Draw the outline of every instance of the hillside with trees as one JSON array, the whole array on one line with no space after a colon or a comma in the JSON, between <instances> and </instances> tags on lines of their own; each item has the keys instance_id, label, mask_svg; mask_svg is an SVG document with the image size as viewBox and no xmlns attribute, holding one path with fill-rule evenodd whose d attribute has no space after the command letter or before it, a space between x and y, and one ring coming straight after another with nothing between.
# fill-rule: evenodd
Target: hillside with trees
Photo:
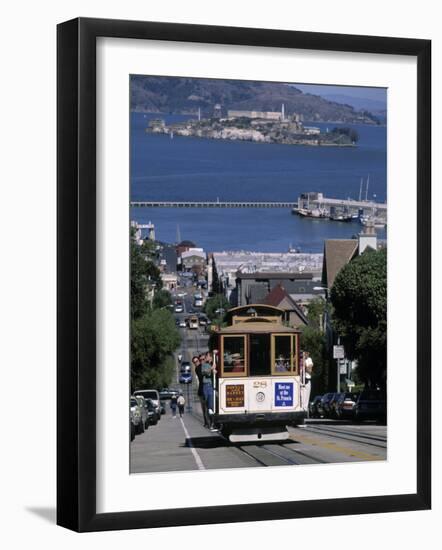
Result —
<instances>
[{"instance_id":1,"label":"hillside with trees","mask_svg":"<svg viewBox=\"0 0 442 550\"><path fill-rule=\"evenodd\" d=\"M144 76L140 75L132 75L130 80L131 110L139 112L186 114L196 114L200 108L202 117L209 118L213 115L215 105L220 104L222 115L226 115L228 109L268 111L280 111L284 102L286 115L296 113L302 116L305 121L313 121L378 124L377 118L369 112L361 113L349 105L333 102L316 95L305 93L289 84L248 81Z\"/></svg>"}]
</instances>

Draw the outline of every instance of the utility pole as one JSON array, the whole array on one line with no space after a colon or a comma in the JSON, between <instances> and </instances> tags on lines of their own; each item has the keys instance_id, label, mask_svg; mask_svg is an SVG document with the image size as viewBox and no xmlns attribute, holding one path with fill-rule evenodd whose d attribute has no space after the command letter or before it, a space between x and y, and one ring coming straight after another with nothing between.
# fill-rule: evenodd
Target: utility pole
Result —
<instances>
[{"instance_id":1,"label":"utility pole","mask_svg":"<svg viewBox=\"0 0 442 550\"><path fill-rule=\"evenodd\" d=\"M337 391L339 394L340 390L340 360L341 359L337 358ZM338 337L338 345L340 345L340 337Z\"/></svg>"}]
</instances>

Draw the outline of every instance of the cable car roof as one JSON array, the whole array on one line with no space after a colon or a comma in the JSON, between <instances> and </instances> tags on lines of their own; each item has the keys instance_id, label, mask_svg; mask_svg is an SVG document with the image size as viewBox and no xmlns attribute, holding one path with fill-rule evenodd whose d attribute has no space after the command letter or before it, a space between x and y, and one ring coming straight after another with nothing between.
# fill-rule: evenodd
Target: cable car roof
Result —
<instances>
[{"instance_id":1,"label":"cable car roof","mask_svg":"<svg viewBox=\"0 0 442 550\"><path fill-rule=\"evenodd\" d=\"M297 329L277 323L265 322L256 322L248 321L246 322L241 322L234 325L222 328L216 333L221 334L234 334L257 333L270 333L295 334L301 332Z\"/></svg>"}]
</instances>

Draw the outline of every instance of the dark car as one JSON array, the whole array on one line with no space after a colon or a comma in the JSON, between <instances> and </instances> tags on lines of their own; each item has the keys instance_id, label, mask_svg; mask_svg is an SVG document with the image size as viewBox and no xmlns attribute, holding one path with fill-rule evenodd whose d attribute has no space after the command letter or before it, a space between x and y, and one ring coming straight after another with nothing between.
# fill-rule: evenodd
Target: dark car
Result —
<instances>
[{"instance_id":1,"label":"dark car","mask_svg":"<svg viewBox=\"0 0 442 550\"><path fill-rule=\"evenodd\" d=\"M336 394L335 392L329 402L329 418L337 419L338 417L337 412L337 408L339 401L344 394L340 392L339 393L337 392Z\"/></svg>"},{"instance_id":2,"label":"dark car","mask_svg":"<svg viewBox=\"0 0 442 550\"><path fill-rule=\"evenodd\" d=\"M192 375L190 371L181 371L179 377L179 382L182 384L190 384L192 381Z\"/></svg>"},{"instance_id":3,"label":"dark car","mask_svg":"<svg viewBox=\"0 0 442 550\"><path fill-rule=\"evenodd\" d=\"M309 414L310 418L320 418L321 414L320 414L318 409L318 405L321 400L322 396L321 395L317 395L309 404Z\"/></svg>"},{"instance_id":4,"label":"dark car","mask_svg":"<svg viewBox=\"0 0 442 550\"><path fill-rule=\"evenodd\" d=\"M349 392L344 392L346 393L341 393L339 397L335 402L334 408L336 417L338 419L349 419L353 418L354 414L354 409L356 402L357 398L357 394Z\"/></svg>"},{"instance_id":5,"label":"dark car","mask_svg":"<svg viewBox=\"0 0 442 550\"><path fill-rule=\"evenodd\" d=\"M356 422L366 420L374 420L382 422L385 422L386 418L386 398L384 392L377 390L363 390L360 394L356 402L354 409L354 419Z\"/></svg>"},{"instance_id":6,"label":"dark car","mask_svg":"<svg viewBox=\"0 0 442 550\"><path fill-rule=\"evenodd\" d=\"M148 398L144 401L146 401L146 405L148 418L148 421L150 425L156 425L158 422L155 404L154 403L151 398Z\"/></svg>"},{"instance_id":7,"label":"dark car","mask_svg":"<svg viewBox=\"0 0 442 550\"><path fill-rule=\"evenodd\" d=\"M327 393L322 397L319 407L318 405L318 409L323 417L329 418L330 416L330 403L335 394L333 393Z\"/></svg>"},{"instance_id":8,"label":"dark car","mask_svg":"<svg viewBox=\"0 0 442 550\"><path fill-rule=\"evenodd\" d=\"M191 370L191 365L189 361L182 361L180 367L180 372L190 372Z\"/></svg>"}]
</instances>

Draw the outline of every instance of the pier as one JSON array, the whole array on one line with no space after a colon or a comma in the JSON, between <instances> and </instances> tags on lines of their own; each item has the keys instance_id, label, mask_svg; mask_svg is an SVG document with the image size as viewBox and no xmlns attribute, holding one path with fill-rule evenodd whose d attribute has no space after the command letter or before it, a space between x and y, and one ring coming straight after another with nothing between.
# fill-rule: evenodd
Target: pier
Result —
<instances>
[{"instance_id":1,"label":"pier","mask_svg":"<svg viewBox=\"0 0 442 550\"><path fill-rule=\"evenodd\" d=\"M133 207L137 207L176 208L293 208L297 206L297 202L286 202L264 201L133 201L129 204Z\"/></svg>"},{"instance_id":2,"label":"pier","mask_svg":"<svg viewBox=\"0 0 442 550\"><path fill-rule=\"evenodd\" d=\"M371 201L361 201L353 199L341 199L325 197L319 193L309 193L301 195L296 201L222 201L218 200L214 201L131 201L131 207L164 208L286 208L290 209L307 208L328 208L345 209L351 211L356 211L360 210L370 212L374 210L380 213L386 213L388 204Z\"/></svg>"}]
</instances>

